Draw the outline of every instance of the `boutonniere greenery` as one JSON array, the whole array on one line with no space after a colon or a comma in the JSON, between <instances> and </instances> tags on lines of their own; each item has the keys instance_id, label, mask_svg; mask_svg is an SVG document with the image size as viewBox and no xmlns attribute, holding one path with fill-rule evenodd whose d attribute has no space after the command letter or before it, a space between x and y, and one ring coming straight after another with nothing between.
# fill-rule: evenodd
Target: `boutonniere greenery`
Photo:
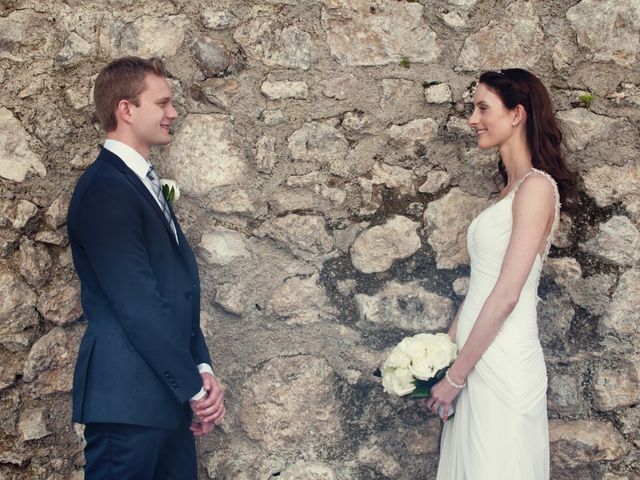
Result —
<instances>
[{"instance_id":1,"label":"boutonniere greenery","mask_svg":"<svg viewBox=\"0 0 640 480\"><path fill-rule=\"evenodd\" d=\"M174 202L178 200L180 196L180 191L176 181L167 179L160 180L162 187L162 191L163 195L169 206L172 206Z\"/></svg>"}]
</instances>

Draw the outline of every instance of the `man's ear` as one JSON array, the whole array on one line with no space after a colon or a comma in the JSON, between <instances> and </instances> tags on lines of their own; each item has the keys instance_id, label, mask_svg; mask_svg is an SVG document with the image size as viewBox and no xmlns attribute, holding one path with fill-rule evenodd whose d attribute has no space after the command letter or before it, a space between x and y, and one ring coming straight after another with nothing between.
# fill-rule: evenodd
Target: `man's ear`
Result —
<instances>
[{"instance_id":1,"label":"man's ear","mask_svg":"<svg viewBox=\"0 0 640 480\"><path fill-rule=\"evenodd\" d=\"M115 110L115 114L118 122L122 121L126 123L131 123L132 119L132 110L133 104L129 100L123 99L118 102Z\"/></svg>"},{"instance_id":2,"label":"man's ear","mask_svg":"<svg viewBox=\"0 0 640 480\"><path fill-rule=\"evenodd\" d=\"M518 104L513 110L513 115L512 126L515 127L523 123L526 119L526 111L522 105Z\"/></svg>"}]
</instances>

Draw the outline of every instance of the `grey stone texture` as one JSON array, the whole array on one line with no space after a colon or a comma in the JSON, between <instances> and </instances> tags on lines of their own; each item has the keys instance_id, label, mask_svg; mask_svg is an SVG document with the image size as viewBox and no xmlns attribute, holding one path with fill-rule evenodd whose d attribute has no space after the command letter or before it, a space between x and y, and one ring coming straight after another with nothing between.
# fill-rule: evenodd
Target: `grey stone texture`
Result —
<instances>
[{"instance_id":1,"label":"grey stone texture","mask_svg":"<svg viewBox=\"0 0 640 480\"><path fill-rule=\"evenodd\" d=\"M640 218L640 165L636 160L619 167L612 165L605 165L591 169L584 174L584 181L585 189L589 195L593 198L598 206L605 207L617 202L622 202L636 221Z\"/></svg>"},{"instance_id":2,"label":"grey stone texture","mask_svg":"<svg viewBox=\"0 0 640 480\"><path fill-rule=\"evenodd\" d=\"M106 18L100 31L99 46L102 51L113 58L124 55L154 56L174 56L184 40L188 19L183 15L143 15L131 21L124 21L117 18Z\"/></svg>"},{"instance_id":3,"label":"grey stone texture","mask_svg":"<svg viewBox=\"0 0 640 480\"><path fill-rule=\"evenodd\" d=\"M82 314L82 308L80 302L80 286L77 280L60 285L51 286L42 293L38 301L37 309L45 320L57 325L66 325L72 323L81 318Z\"/></svg>"},{"instance_id":4,"label":"grey stone texture","mask_svg":"<svg viewBox=\"0 0 640 480\"><path fill-rule=\"evenodd\" d=\"M452 301L448 298L426 290L417 283L403 284L392 282L376 295L372 296L361 294L355 295L361 321L373 324L373 328L400 328L407 331L420 332L438 331L447 327L452 315Z\"/></svg>"},{"instance_id":5,"label":"grey stone texture","mask_svg":"<svg viewBox=\"0 0 640 480\"><path fill-rule=\"evenodd\" d=\"M637 297L640 293L640 268L634 267L621 275L616 286L611 298L611 304L609 310L601 317L600 324L600 328L601 332L614 338L619 342L626 343L636 346L638 341L640 341L640 311L637 304Z\"/></svg>"},{"instance_id":6,"label":"grey stone texture","mask_svg":"<svg viewBox=\"0 0 640 480\"><path fill-rule=\"evenodd\" d=\"M466 229L473 218L488 205L485 199L468 194L457 188L453 188L444 196L439 199L428 204L424 214L424 224L429 234L428 242L435 252L438 268L453 268L469 262L468 254L466 246Z\"/></svg>"},{"instance_id":7,"label":"grey stone texture","mask_svg":"<svg viewBox=\"0 0 640 480\"><path fill-rule=\"evenodd\" d=\"M38 323L35 307L37 302L37 295L18 275L9 270L2 269L0 272L0 341L4 342L9 340L15 335L19 334L28 329L35 327Z\"/></svg>"},{"instance_id":8,"label":"grey stone texture","mask_svg":"<svg viewBox=\"0 0 640 480\"><path fill-rule=\"evenodd\" d=\"M13 213L11 220L11 226L17 230L24 230L34 219L39 211L37 206L27 200L19 200L15 205L15 210Z\"/></svg>"},{"instance_id":9,"label":"grey stone texture","mask_svg":"<svg viewBox=\"0 0 640 480\"><path fill-rule=\"evenodd\" d=\"M24 237L19 248L19 272L28 283L33 287L43 287L48 281L51 271L53 261L46 247L42 244L34 242Z\"/></svg>"},{"instance_id":10,"label":"grey stone texture","mask_svg":"<svg viewBox=\"0 0 640 480\"><path fill-rule=\"evenodd\" d=\"M182 195L173 208L197 256L202 282L202 326L213 356L213 368L226 388L227 418L214 432L198 441L199 479L365 480L435 478L440 422L414 402L387 397L373 372L403 335L445 331L466 293L470 276L465 234L471 219L494 200L497 153L478 149L467 121L479 72L523 65L539 75L551 93L568 163L578 173L580 193L576 209L564 213L540 282L539 331L549 373L548 397L553 480L640 479L640 417L637 364L640 357L640 134L640 4L635 0L512 1L282 0L157 0L56 1L12 0L0 4L0 479L81 480L83 432L69 425L71 378L79 342L85 327L65 224L69 198L79 174L94 160L104 136L95 122L91 85L103 64L120 55L163 56L169 69L179 118L173 126L173 144L152 150L151 160L163 178L177 180ZM594 95L590 107L577 98L585 91Z\"/></svg>"},{"instance_id":11,"label":"grey stone texture","mask_svg":"<svg viewBox=\"0 0 640 480\"><path fill-rule=\"evenodd\" d=\"M228 110L232 102L237 98L240 93L240 84L235 80L227 78L219 78L209 78L204 81L198 86L194 86L194 92L200 91L200 97L208 103L223 110Z\"/></svg>"},{"instance_id":12,"label":"grey stone texture","mask_svg":"<svg viewBox=\"0 0 640 480\"><path fill-rule=\"evenodd\" d=\"M24 382L28 384L28 389L32 395L38 397L57 392L70 392L72 387L72 380L73 368L77 352L75 347L79 342L84 329L76 325L69 330L56 326L34 343L25 362L23 373Z\"/></svg>"},{"instance_id":13,"label":"grey stone texture","mask_svg":"<svg viewBox=\"0 0 640 480\"><path fill-rule=\"evenodd\" d=\"M311 62L311 53L313 45L311 35L304 30L294 25L281 26L273 17L260 12L251 20L238 28L234 34L233 39L243 47L250 57L270 67L283 67L293 69L309 70Z\"/></svg>"},{"instance_id":14,"label":"grey stone texture","mask_svg":"<svg viewBox=\"0 0 640 480\"><path fill-rule=\"evenodd\" d=\"M200 245L202 253L202 257L213 266L218 265L227 265L238 258L250 257L250 253L247 249L244 236L240 233L224 227L215 227L202 236Z\"/></svg>"},{"instance_id":15,"label":"grey stone texture","mask_svg":"<svg viewBox=\"0 0 640 480\"><path fill-rule=\"evenodd\" d=\"M497 16L478 31L467 37L457 62L458 68L469 71L507 68L516 66L531 68L538 62L541 56L544 32L540 24L540 19L535 10L535 3L523 0L519 0L507 6L503 15ZM526 50L527 54L523 55Z\"/></svg>"},{"instance_id":16,"label":"grey stone texture","mask_svg":"<svg viewBox=\"0 0 640 480\"><path fill-rule=\"evenodd\" d=\"M261 369L247 379L242 402L241 422L249 437L261 443L266 451L295 450L304 445L310 446L329 445L339 442L343 434L338 415L338 403L336 397L335 374L325 360L313 356L301 355L287 358L275 358L266 363ZM296 421L290 422L293 417Z\"/></svg>"},{"instance_id":17,"label":"grey stone texture","mask_svg":"<svg viewBox=\"0 0 640 480\"><path fill-rule=\"evenodd\" d=\"M444 83L440 83L426 87L424 93L426 102L438 104L447 103L452 101L452 95L450 87Z\"/></svg>"},{"instance_id":18,"label":"grey stone texture","mask_svg":"<svg viewBox=\"0 0 640 480\"><path fill-rule=\"evenodd\" d=\"M624 438L611 423L592 420L579 420L573 421L551 420L549 427L549 434L552 447L552 457L554 464L563 467L574 467L606 461L614 461L623 458L628 448Z\"/></svg>"},{"instance_id":19,"label":"grey stone texture","mask_svg":"<svg viewBox=\"0 0 640 480\"><path fill-rule=\"evenodd\" d=\"M589 52L589 56L595 61L610 61L623 66L630 66L635 62L637 53L640 48L640 39L638 35L640 28L640 6L634 0L621 1L609 0L605 1L583 0L566 12L566 16L576 32L578 44ZM593 27L594 18L598 19L598 28L596 33Z\"/></svg>"},{"instance_id":20,"label":"grey stone texture","mask_svg":"<svg viewBox=\"0 0 640 480\"><path fill-rule=\"evenodd\" d=\"M626 164L634 165L637 159L637 151L640 146L640 140L633 122L624 117L618 117L612 118L605 115L595 113L585 108L581 107L563 111L557 113L557 119L563 131L568 154L568 158L572 166L587 175L593 167L610 166L622 167ZM611 151L615 151L615 155L611 156ZM628 181L622 178L622 182Z\"/></svg>"},{"instance_id":21,"label":"grey stone texture","mask_svg":"<svg viewBox=\"0 0 640 480\"><path fill-rule=\"evenodd\" d=\"M333 119L321 122L312 122L306 123L299 129L294 132L288 139L289 152L292 159L310 164L323 164L329 167L332 173L340 174L340 171L334 172L332 166L340 161L347 155L348 143L344 136L337 128L337 121Z\"/></svg>"},{"instance_id":22,"label":"grey stone texture","mask_svg":"<svg viewBox=\"0 0 640 480\"><path fill-rule=\"evenodd\" d=\"M564 374L552 375L549 380L548 391L548 405L550 410L561 412L571 412L576 410L580 403L580 389L578 384L578 380L575 376Z\"/></svg>"},{"instance_id":23,"label":"grey stone texture","mask_svg":"<svg viewBox=\"0 0 640 480\"><path fill-rule=\"evenodd\" d=\"M54 67L67 67L75 65L79 63L91 53L92 49L91 44L75 32L71 32L65 41L62 49L58 53L54 61Z\"/></svg>"},{"instance_id":24,"label":"grey stone texture","mask_svg":"<svg viewBox=\"0 0 640 480\"><path fill-rule=\"evenodd\" d=\"M599 365L596 370L594 378L594 393L595 407L601 411L609 411L623 408L636 404L640 401L640 385L639 381L640 369L637 357L630 357L624 361L621 365L610 366L604 365Z\"/></svg>"},{"instance_id":25,"label":"grey stone texture","mask_svg":"<svg viewBox=\"0 0 640 480\"><path fill-rule=\"evenodd\" d=\"M209 77L214 76L223 72L230 66L231 57L225 48L214 41L209 37L202 37L196 40L193 48L195 59L204 74Z\"/></svg>"},{"instance_id":26,"label":"grey stone texture","mask_svg":"<svg viewBox=\"0 0 640 480\"><path fill-rule=\"evenodd\" d=\"M435 32L421 18L422 6L416 3L406 2L396 3L388 1L379 2L374 6L372 11L370 2L363 0L323 0L322 19L322 27L327 31L327 41L333 58L343 66L370 66L398 63L404 56L414 62L427 63L434 61L438 56L440 51ZM395 28L388 28L392 23Z\"/></svg>"},{"instance_id":27,"label":"grey stone texture","mask_svg":"<svg viewBox=\"0 0 640 480\"><path fill-rule=\"evenodd\" d=\"M625 216L614 216L605 223L600 224L596 235L581 246L586 252L598 257L607 262L622 266L632 266L636 264L640 258L640 234L634 224Z\"/></svg>"},{"instance_id":28,"label":"grey stone texture","mask_svg":"<svg viewBox=\"0 0 640 480\"><path fill-rule=\"evenodd\" d=\"M322 287L318 282L318 274L307 278L293 277L288 279L274 291L268 305L268 311L277 317L284 319L291 325L304 325L320 321L326 321L332 319L336 312L330 303Z\"/></svg>"},{"instance_id":29,"label":"grey stone texture","mask_svg":"<svg viewBox=\"0 0 640 480\"><path fill-rule=\"evenodd\" d=\"M298 99L306 99L308 96L308 87L306 82L296 82L278 81L276 82L264 82L261 87L262 94L270 100L277 100L289 98Z\"/></svg>"},{"instance_id":30,"label":"grey stone texture","mask_svg":"<svg viewBox=\"0 0 640 480\"><path fill-rule=\"evenodd\" d=\"M330 254L334 248L333 240L325 228L325 221L323 217L318 215L310 216L305 216L294 214L290 214L283 217L273 219L266 222L258 229L256 233L261 236L266 236L280 243L295 255L308 260L315 259Z\"/></svg>"},{"instance_id":31,"label":"grey stone texture","mask_svg":"<svg viewBox=\"0 0 640 480\"><path fill-rule=\"evenodd\" d=\"M382 272L390 268L394 262L408 257L415 253L421 246L421 242L416 230L420 225L404 216L395 216L385 224L373 227L365 231L358 236L350 249L351 259L355 268L363 273Z\"/></svg>"},{"instance_id":32,"label":"grey stone texture","mask_svg":"<svg viewBox=\"0 0 640 480\"><path fill-rule=\"evenodd\" d=\"M234 130L231 117L223 115L207 115L197 114L186 117L180 131L171 145L164 162L166 175L176 180L180 186L181 191L197 194L206 194L216 187L227 185L239 184L243 178L245 167L245 161L238 145L240 140Z\"/></svg>"},{"instance_id":33,"label":"grey stone texture","mask_svg":"<svg viewBox=\"0 0 640 480\"><path fill-rule=\"evenodd\" d=\"M46 168L36 153L33 152L29 144L30 137L18 119L15 118L11 111L4 107L0 107L0 177L16 182L23 182L28 174L36 174L42 176L46 176Z\"/></svg>"},{"instance_id":34,"label":"grey stone texture","mask_svg":"<svg viewBox=\"0 0 640 480\"><path fill-rule=\"evenodd\" d=\"M22 442L40 439L51 434L47 429L44 413L42 409L34 409L28 410L22 412L18 425L18 429L20 433Z\"/></svg>"}]
</instances>

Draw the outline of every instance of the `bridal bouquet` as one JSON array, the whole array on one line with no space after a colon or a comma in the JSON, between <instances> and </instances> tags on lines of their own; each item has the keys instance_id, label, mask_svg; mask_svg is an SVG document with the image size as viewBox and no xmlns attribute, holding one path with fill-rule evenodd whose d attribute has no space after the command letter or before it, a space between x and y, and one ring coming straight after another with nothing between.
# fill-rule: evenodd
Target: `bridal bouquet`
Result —
<instances>
[{"instance_id":1,"label":"bridal bouquet","mask_svg":"<svg viewBox=\"0 0 640 480\"><path fill-rule=\"evenodd\" d=\"M406 337L393 349L381 368L382 382L385 392L399 396L409 396L409 398L426 398L430 396L431 387L443 378L448 368L453 362L457 355L457 347L446 333L430 334L421 333L410 337Z\"/></svg>"}]
</instances>

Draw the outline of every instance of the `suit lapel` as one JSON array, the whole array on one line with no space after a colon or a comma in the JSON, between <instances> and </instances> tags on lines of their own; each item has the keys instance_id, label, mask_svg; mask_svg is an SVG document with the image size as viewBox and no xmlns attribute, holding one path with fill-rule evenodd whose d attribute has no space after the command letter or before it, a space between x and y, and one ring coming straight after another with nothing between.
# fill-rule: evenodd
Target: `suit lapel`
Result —
<instances>
[{"instance_id":1,"label":"suit lapel","mask_svg":"<svg viewBox=\"0 0 640 480\"><path fill-rule=\"evenodd\" d=\"M157 201L148 189L140 179L119 157L108 150L103 148L97 160L103 160L110 164L123 173L126 177L146 200L151 206L158 216L160 221L162 222L176 247L180 247L176 243L176 236L173 231ZM177 231L179 227L172 211L171 212ZM178 248L179 252L184 256L183 250ZM178 236L180 243L182 243L182 239Z\"/></svg>"},{"instance_id":2,"label":"suit lapel","mask_svg":"<svg viewBox=\"0 0 640 480\"><path fill-rule=\"evenodd\" d=\"M189 245L189 243L180 226L174 214L173 209L169 207L176 229L177 236L179 241L178 247L196 285L199 281L199 276L197 268L197 263L194 255Z\"/></svg>"}]
</instances>

